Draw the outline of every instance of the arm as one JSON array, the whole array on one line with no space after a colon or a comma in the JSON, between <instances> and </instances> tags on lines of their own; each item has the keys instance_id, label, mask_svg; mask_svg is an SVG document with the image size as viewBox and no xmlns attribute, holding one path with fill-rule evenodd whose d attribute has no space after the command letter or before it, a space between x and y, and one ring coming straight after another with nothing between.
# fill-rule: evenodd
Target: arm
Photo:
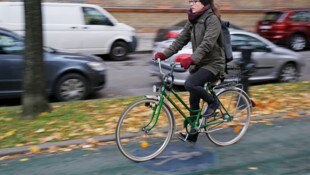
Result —
<instances>
[{"instance_id":1,"label":"arm","mask_svg":"<svg viewBox=\"0 0 310 175\"><path fill-rule=\"evenodd\" d=\"M165 52L163 52L165 56L169 57L176 53L180 50L190 41L191 37L191 25L189 21L188 21L184 27L184 28L181 33L180 33L178 37L168 48L163 51Z\"/></svg>"},{"instance_id":2,"label":"arm","mask_svg":"<svg viewBox=\"0 0 310 175\"><path fill-rule=\"evenodd\" d=\"M221 25L219 19L214 15L213 15L209 17L206 22L207 22L207 28L205 32L203 40L192 55L192 59L193 59L196 65L198 63L205 57L206 53L207 53L211 51L216 43L221 32Z\"/></svg>"}]
</instances>

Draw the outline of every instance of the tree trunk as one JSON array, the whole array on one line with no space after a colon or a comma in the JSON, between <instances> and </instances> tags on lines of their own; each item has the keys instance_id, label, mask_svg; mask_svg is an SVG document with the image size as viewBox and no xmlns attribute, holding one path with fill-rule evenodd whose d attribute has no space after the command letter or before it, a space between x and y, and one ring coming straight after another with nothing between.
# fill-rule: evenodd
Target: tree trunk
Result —
<instances>
[{"instance_id":1,"label":"tree trunk","mask_svg":"<svg viewBox=\"0 0 310 175\"><path fill-rule=\"evenodd\" d=\"M50 107L48 101L46 91L46 83L43 54L42 24L41 5L41 0L24 0L25 14L25 61L23 82L23 86L24 92L22 98L22 106L23 110L22 119L35 119L38 114L45 112L50 111Z\"/></svg>"}]
</instances>

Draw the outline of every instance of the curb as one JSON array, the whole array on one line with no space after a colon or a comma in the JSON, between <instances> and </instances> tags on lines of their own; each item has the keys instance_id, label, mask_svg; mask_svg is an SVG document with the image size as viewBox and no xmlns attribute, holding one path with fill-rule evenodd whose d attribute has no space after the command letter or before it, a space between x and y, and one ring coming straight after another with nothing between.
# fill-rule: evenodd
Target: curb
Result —
<instances>
[{"instance_id":1,"label":"curb","mask_svg":"<svg viewBox=\"0 0 310 175\"><path fill-rule=\"evenodd\" d=\"M40 149L41 150L45 150L50 149L48 148L52 146L61 147L65 147L71 145L75 145L85 143L89 142L88 141L88 139L74 139L76 140L71 140L58 142L54 142L37 145ZM32 145L30 146L25 146L21 147L11 148L0 149L0 157L18 154L28 153ZM269 119L280 118L287 115L289 113L280 113L278 114L273 114L264 116L252 117L251 120L256 121L260 120ZM110 135L106 136L99 136L91 137L94 139L100 142L116 141L115 140L115 135ZM308 111L298 111L297 113L302 117L306 117Z\"/></svg>"}]
</instances>

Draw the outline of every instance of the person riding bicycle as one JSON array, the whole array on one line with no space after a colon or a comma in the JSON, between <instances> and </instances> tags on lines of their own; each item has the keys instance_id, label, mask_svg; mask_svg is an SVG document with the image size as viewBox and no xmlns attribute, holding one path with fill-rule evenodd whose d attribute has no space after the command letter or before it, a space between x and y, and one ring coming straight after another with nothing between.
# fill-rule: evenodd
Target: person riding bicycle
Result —
<instances>
[{"instance_id":1,"label":"person riding bicycle","mask_svg":"<svg viewBox=\"0 0 310 175\"><path fill-rule=\"evenodd\" d=\"M221 26L219 10L215 7L214 0L189 0L190 8L188 12L188 20L182 31L173 43L166 49L162 52L157 52L154 58L164 60L181 50L190 40L192 42L193 54L180 60L181 67L185 69L189 69L190 74L185 83L185 88L189 93L190 109L195 110L201 109L200 108L199 104L201 99L208 103L208 107L202 116L207 118L213 116L215 112L219 107L219 102L210 94L203 87L206 82L211 82L222 76L225 70L225 57L224 48L219 45L218 39L223 39L220 37L221 31ZM180 139L192 142L196 142L199 133L189 135L186 139L186 134L180 133ZM197 113L193 113L189 114L194 117Z\"/></svg>"}]
</instances>

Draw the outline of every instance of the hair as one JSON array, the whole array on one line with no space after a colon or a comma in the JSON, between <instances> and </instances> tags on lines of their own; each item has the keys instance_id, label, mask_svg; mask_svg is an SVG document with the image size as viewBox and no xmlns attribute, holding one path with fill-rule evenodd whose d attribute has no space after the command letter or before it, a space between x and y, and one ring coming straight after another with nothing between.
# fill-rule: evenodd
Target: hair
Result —
<instances>
[{"instance_id":1,"label":"hair","mask_svg":"<svg viewBox=\"0 0 310 175\"><path fill-rule=\"evenodd\" d=\"M221 14L219 9L219 5L214 3L214 0L210 0L210 6L216 16L220 19L221 19Z\"/></svg>"}]
</instances>

